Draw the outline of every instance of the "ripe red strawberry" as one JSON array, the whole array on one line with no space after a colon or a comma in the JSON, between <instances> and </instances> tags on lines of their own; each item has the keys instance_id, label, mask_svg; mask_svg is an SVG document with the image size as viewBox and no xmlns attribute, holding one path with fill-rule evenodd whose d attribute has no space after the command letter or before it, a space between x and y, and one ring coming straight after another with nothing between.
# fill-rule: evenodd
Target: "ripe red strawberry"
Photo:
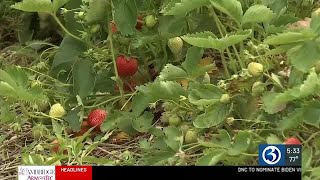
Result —
<instances>
[{"instance_id":1,"label":"ripe red strawberry","mask_svg":"<svg viewBox=\"0 0 320 180\"><path fill-rule=\"evenodd\" d=\"M287 138L285 142L284 143L284 144L291 145L300 145L301 143L299 139L295 137L289 137L291 138Z\"/></svg>"},{"instance_id":2,"label":"ripe red strawberry","mask_svg":"<svg viewBox=\"0 0 320 180\"><path fill-rule=\"evenodd\" d=\"M92 127L96 126L97 129L100 129L100 127L103 122L106 118L108 113L104 110L100 109L96 109L96 110L91 111L89 115L88 116L88 120L87 120L89 125Z\"/></svg>"},{"instance_id":3,"label":"ripe red strawberry","mask_svg":"<svg viewBox=\"0 0 320 180\"><path fill-rule=\"evenodd\" d=\"M138 63L136 59L134 58L126 58L125 56L121 55L116 59L116 62L118 73L120 77L125 77L132 76L137 72L138 68Z\"/></svg>"}]
</instances>

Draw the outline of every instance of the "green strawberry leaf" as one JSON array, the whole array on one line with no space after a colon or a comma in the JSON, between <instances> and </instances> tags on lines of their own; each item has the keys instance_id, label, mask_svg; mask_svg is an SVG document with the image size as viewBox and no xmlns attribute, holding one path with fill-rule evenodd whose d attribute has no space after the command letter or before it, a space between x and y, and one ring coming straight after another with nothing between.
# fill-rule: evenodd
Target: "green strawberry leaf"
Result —
<instances>
[{"instance_id":1,"label":"green strawberry leaf","mask_svg":"<svg viewBox=\"0 0 320 180\"><path fill-rule=\"evenodd\" d=\"M179 83L175 82L167 81L155 81L157 82L149 83L135 88L139 91L136 96L133 97L132 105L133 109L132 109L135 116L139 117L142 112L151 104L149 103L154 103L160 100L169 100L178 101L180 100L180 96L186 96L186 93Z\"/></svg>"},{"instance_id":2,"label":"green strawberry leaf","mask_svg":"<svg viewBox=\"0 0 320 180\"><path fill-rule=\"evenodd\" d=\"M273 114L283 110L288 102L290 102L294 100L307 97L311 95L317 91L319 86L319 80L317 75L314 69L312 69L306 80L300 85L287 90L285 92L281 93L268 92L263 95L262 100L264 105L263 109L270 114Z\"/></svg>"},{"instance_id":3,"label":"green strawberry leaf","mask_svg":"<svg viewBox=\"0 0 320 180\"><path fill-rule=\"evenodd\" d=\"M86 21L88 24L92 24L104 22L106 21L108 16L107 11L108 8L107 7L108 3L107 0L90 0L89 3L89 5L86 16Z\"/></svg>"},{"instance_id":4,"label":"green strawberry leaf","mask_svg":"<svg viewBox=\"0 0 320 180\"><path fill-rule=\"evenodd\" d=\"M84 28L81 23L79 23L75 17L75 11L69 11L64 14L65 24L65 25L69 32L71 32L73 34L78 36L79 37L82 30L83 32ZM68 9L73 9L80 8L82 5L82 1L76 0L70 0L66 3L65 8Z\"/></svg>"},{"instance_id":5,"label":"green strawberry leaf","mask_svg":"<svg viewBox=\"0 0 320 180\"><path fill-rule=\"evenodd\" d=\"M63 40L55 56L51 66L52 74L55 75L61 70L70 71L73 64L79 57L81 54L87 50L86 44L69 36L66 36Z\"/></svg>"},{"instance_id":6,"label":"green strawberry leaf","mask_svg":"<svg viewBox=\"0 0 320 180\"><path fill-rule=\"evenodd\" d=\"M95 78L95 74L93 68L93 62L88 58L84 59L80 59L78 60L74 63L72 71L73 75L73 94L76 95L74 96L79 95L82 99L88 96L92 91L94 87Z\"/></svg>"},{"instance_id":7,"label":"green strawberry leaf","mask_svg":"<svg viewBox=\"0 0 320 180\"><path fill-rule=\"evenodd\" d=\"M50 13L53 12L53 6L51 0L36 0L38 1L32 0L23 0L23 1L16 3L10 7L12 8L23 11L28 12L46 12Z\"/></svg>"},{"instance_id":8,"label":"green strawberry leaf","mask_svg":"<svg viewBox=\"0 0 320 180\"><path fill-rule=\"evenodd\" d=\"M311 19L310 26L310 27L315 33L320 34L320 15L316 14L313 14Z\"/></svg>"},{"instance_id":9,"label":"green strawberry leaf","mask_svg":"<svg viewBox=\"0 0 320 180\"><path fill-rule=\"evenodd\" d=\"M101 128L100 128L102 132L107 132L111 131L115 129L119 129L128 134L129 135L133 135L137 133L137 132L132 126L132 118L133 116L131 112L113 111L115 112L110 113L110 114L107 119L107 120L102 123Z\"/></svg>"},{"instance_id":10,"label":"green strawberry leaf","mask_svg":"<svg viewBox=\"0 0 320 180\"><path fill-rule=\"evenodd\" d=\"M254 6L250 6L248 10L245 13L243 17L242 22L243 24L248 23L260 23L269 22L273 19L274 15L273 11L267 7L263 5L252 5Z\"/></svg>"},{"instance_id":11,"label":"green strawberry leaf","mask_svg":"<svg viewBox=\"0 0 320 180\"><path fill-rule=\"evenodd\" d=\"M142 158L144 160L143 164L148 165L165 165L169 158L174 157L176 153L173 151L159 151L161 152L149 153L144 154Z\"/></svg>"},{"instance_id":12,"label":"green strawberry leaf","mask_svg":"<svg viewBox=\"0 0 320 180\"><path fill-rule=\"evenodd\" d=\"M143 115L137 118L135 118L132 120L132 124L133 128L139 132L143 133L148 132L151 127L152 129L152 122L154 117L152 113L150 112L145 112Z\"/></svg>"},{"instance_id":13,"label":"green strawberry leaf","mask_svg":"<svg viewBox=\"0 0 320 180\"><path fill-rule=\"evenodd\" d=\"M90 164L94 164L105 165L105 166L109 165L113 165L115 164L114 160L112 160L108 158L98 157L90 156L86 156L82 158L82 161L87 163Z\"/></svg>"},{"instance_id":14,"label":"green strawberry leaf","mask_svg":"<svg viewBox=\"0 0 320 180\"><path fill-rule=\"evenodd\" d=\"M190 47L192 48L189 48L187 53L186 60L182 63L182 67L186 70L189 75L193 75L198 66L199 66L200 60L202 58L204 51L202 48L194 47Z\"/></svg>"},{"instance_id":15,"label":"green strawberry leaf","mask_svg":"<svg viewBox=\"0 0 320 180\"><path fill-rule=\"evenodd\" d=\"M159 24L158 31L161 37L164 38L169 38L181 35L187 27L187 24L184 17L178 16L161 16L163 17L159 17Z\"/></svg>"},{"instance_id":16,"label":"green strawberry leaf","mask_svg":"<svg viewBox=\"0 0 320 180\"><path fill-rule=\"evenodd\" d=\"M208 85L199 85L198 88L194 88L190 90L188 97L190 103L194 104L198 106L202 106L211 105L219 101L223 93L219 88L211 84L206 84Z\"/></svg>"},{"instance_id":17,"label":"green strawberry leaf","mask_svg":"<svg viewBox=\"0 0 320 180\"><path fill-rule=\"evenodd\" d=\"M302 152L302 174L303 174L307 171L311 169L312 166L311 165L313 157L312 150L311 148L304 148Z\"/></svg>"},{"instance_id":18,"label":"green strawberry leaf","mask_svg":"<svg viewBox=\"0 0 320 180\"><path fill-rule=\"evenodd\" d=\"M285 8L286 11L288 5L288 1L286 0L262 0L262 4L266 5L272 9L275 13L279 15L279 14L283 14L280 12L283 12Z\"/></svg>"},{"instance_id":19,"label":"green strawberry leaf","mask_svg":"<svg viewBox=\"0 0 320 180\"><path fill-rule=\"evenodd\" d=\"M221 0L210 0L211 4L217 9L226 14L231 18L237 22L239 25L242 20L243 16L243 12L241 3L237 0L227 0L229 1Z\"/></svg>"},{"instance_id":20,"label":"green strawberry leaf","mask_svg":"<svg viewBox=\"0 0 320 180\"><path fill-rule=\"evenodd\" d=\"M303 116L304 112L302 108L297 108L292 112L288 114L288 116L283 118L279 123L278 127L282 130L292 129L298 127L303 121Z\"/></svg>"},{"instance_id":21,"label":"green strawberry leaf","mask_svg":"<svg viewBox=\"0 0 320 180\"><path fill-rule=\"evenodd\" d=\"M198 166L213 166L215 165L225 158L226 154L226 151L223 149L211 149L210 152L198 159L195 165Z\"/></svg>"},{"instance_id":22,"label":"green strawberry leaf","mask_svg":"<svg viewBox=\"0 0 320 180\"><path fill-rule=\"evenodd\" d=\"M52 119L51 122L52 122L52 126L54 134L59 135L61 135L63 131L63 129L62 125L59 124L56 120Z\"/></svg>"},{"instance_id":23,"label":"green strawberry leaf","mask_svg":"<svg viewBox=\"0 0 320 180\"><path fill-rule=\"evenodd\" d=\"M288 57L293 66L299 70L303 72L308 72L316 63L320 61L319 57L320 55L320 47L318 43L314 41L305 41L305 42L301 44L301 45L291 49L288 53Z\"/></svg>"},{"instance_id":24,"label":"green strawberry leaf","mask_svg":"<svg viewBox=\"0 0 320 180\"><path fill-rule=\"evenodd\" d=\"M96 92L110 92L114 91L114 89L115 81L110 78L114 75L112 71L109 70L111 69L105 69L98 73L96 78L94 90Z\"/></svg>"},{"instance_id":25,"label":"green strawberry leaf","mask_svg":"<svg viewBox=\"0 0 320 180\"><path fill-rule=\"evenodd\" d=\"M135 1L131 0L122 0L118 3L116 3L115 11L114 16L115 23L121 34L126 36L129 35L133 34L135 31L135 27L137 23L137 18L138 14L137 13L137 9Z\"/></svg>"},{"instance_id":26,"label":"green strawberry leaf","mask_svg":"<svg viewBox=\"0 0 320 180\"><path fill-rule=\"evenodd\" d=\"M222 38L218 39L216 37L212 32L207 32L209 31L198 33L192 34L188 34L181 37L182 39L191 45L203 48L212 48L216 49L220 51L224 51L227 48L231 46L239 43L243 41L249 37L252 32L252 30L245 30L243 31L233 32Z\"/></svg>"},{"instance_id":27,"label":"green strawberry leaf","mask_svg":"<svg viewBox=\"0 0 320 180\"><path fill-rule=\"evenodd\" d=\"M199 8L203 6L209 5L211 3L207 0L183 0L179 1L170 1L168 4L160 13L164 13L164 15L185 15L189 12L195 9Z\"/></svg>"},{"instance_id":28,"label":"green strawberry leaf","mask_svg":"<svg viewBox=\"0 0 320 180\"><path fill-rule=\"evenodd\" d=\"M264 40L264 43L271 45L279 45L288 44L292 43L303 42L307 40L311 40L316 37L316 34L313 32L309 30L303 30L305 31L297 32L288 32L280 33L276 35L272 35L268 37Z\"/></svg>"},{"instance_id":29,"label":"green strawberry leaf","mask_svg":"<svg viewBox=\"0 0 320 180\"><path fill-rule=\"evenodd\" d=\"M218 134L213 134L210 140L209 141L205 141L201 140L200 139L199 144L205 147L212 148L218 148L229 149L231 146L231 138L229 134L226 130L222 129L220 129L219 131L218 129Z\"/></svg>"},{"instance_id":30,"label":"green strawberry leaf","mask_svg":"<svg viewBox=\"0 0 320 180\"><path fill-rule=\"evenodd\" d=\"M225 104L217 103L213 105L210 108L206 109L205 113L202 114L197 117L193 123L194 126L201 129L213 127L218 125L222 123L229 114L232 108L232 105L229 104Z\"/></svg>"},{"instance_id":31,"label":"green strawberry leaf","mask_svg":"<svg viewBox=\"0 0 320 180\"><path fill-rule=\"evenodd\" d=\"M167 64L160 73L160 75L158 77L159 80L162 81L171 81L184 79L188 77L187 73L182 69L178 67L171 64Z\"/></svg>"},{"instance_id":32,"label":"green strawberry leaf","mask_svg":"<svg viewBox=\"0 0 320 180\"><path fill-rule=\"evenodd\" d=\"M181 131L178 128L171 126L168 127L164 129L165 136L163 138L164 141L170 148L176 152L178 152L180 149L182 145L183 141L183 135Z\"/></svg>"},{"instance_id":33,"label":"green strawberry leaf","mask_svg":"<svg viewBox=\"0 0 320 180\"><path fill-rule=\"evenodd\" d=\"M71 1L69 0L53 0L53 10L55 13L58 9L59 11L59 8L66 4L68 1Z\"/></svg>"},{"instance_id":34,"label":"green strawberry leaf","mask_svg":"<svg viewBox=\"0 0 320 180\"><path fill-rule=\"evenodd\" d=\"M15 89L6 82L0 81L0 95L3 96L12 97L16 99L18 99L18 96L19 98L17 91L16 93L16 89Z\"/></svg>"},{"instance_id":35,"label":"green strawberry leaf","mask_svg":"<svg viewBox=\"0 0 320 180\"><path fill-rule=\"evenodd\" d=\"M318 128L320 127L320 103L317 101L309 101L307 105L303 107L303 113L304 111L303 118L304 123L314 126Z\"/></svg>"},{"instance_id":36,"label":"green strawberry leaf","mask_svg":"<svg viewBox=\"0 0 320 180\"><path fill-rule=\"evenodd\" d=\"M274 134L271 134L267 137L266 142L269 144L282 144L283 142L279 137Z\"/></svg>"},{"instance_id":37,"label":"green strawberry leaf","mask_svg":"<svg viewBox=\"0 0 320 180\"><path fill-rule=\"evenodd\" d=\"M72 130L72 131L77 132L80 130L82 119L83 121L83 114L81 110L81 107L77 107L69 111L68 112L65 116L64 119L69 125Z\"/></svg>"},{"instance_id":38,"label":"green strawberry leaf","mask_svg":"<svg viewBox=\"0 0 320 180\"><path fill-rule=\"evenodd\" d=\"M228 155L233 156L237 156L242 154L240 153L243 153L247 151L250 146L252 142L252 138L251 133L250 133L247 131L239 131L234 138L234 142L231 149L228 150Z\"/></svg>"},{"instance_id":39,"label":"green strawberry leaf","mask_svg":"<svg viewBox=\"0 0 320 180\"><path fill-rule=\"evenodd\" d=\"M278 55L286 53L291 49L297 46L298 44L299 46L299 42L297 43L292 43L288 44L280 45L276 47L275 48L268 51L267 52L266 54L269 55Z\"/></svg>"}]
</instances>

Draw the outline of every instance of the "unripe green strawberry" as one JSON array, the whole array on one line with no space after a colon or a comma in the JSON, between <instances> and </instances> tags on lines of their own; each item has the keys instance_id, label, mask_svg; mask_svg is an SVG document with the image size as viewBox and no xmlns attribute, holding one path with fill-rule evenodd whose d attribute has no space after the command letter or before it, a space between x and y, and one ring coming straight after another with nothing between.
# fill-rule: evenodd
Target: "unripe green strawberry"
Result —
<instances>
[{"instance_id":1,"label":"unripe green strawberry","mask_svg":"<svg viewBox=\"0 0 320 180\"><path fill-rule=\"evenodd\" d=\"M169 117L169 125L172 126L178 126L181 122L181 118L177 115L175 114Z\"/></svg>"},{"instance_id":2,"label":"unripe green strawberry","mask_svg":"<svg viewBox=\"0 0 320 180\"><path fill-rule=\"evenodd\" d=\"M179 37L175 37L168 40L168 46L170 50L171 50L174 55L178 55L182 52L183 44L183 40Z\"/></svg>"},{"instance_id":3,"label":"unripe green strawberry","mask_svg":"<svg viewBox=\"0 0 320 180\"><path fill-rule=\"evenodd\" d=\"M55 103L57 104L52 105L50 110L49 112L49 116L57 118L59 118L63 117L66 113L65 109L64 108L60 103Z\"/></svg>"},{"instance_id":4,"label":"unripe green strawberry","mask_svg":"<svg viewBox=\"0 0 320 180\"><path fill-rule=\"evenodd\" d=\"M263 83L258 81L254 83L252 87L252 95L257 96L261 95L265 90L265 87Z\"/></svg>"},{"instance_id":5,"label":"unripe green strawberry","mask_svg":"<svg viewBox=\"0 0 320 180\"><path fill-rule=\"evenodd\" d=\"M151 28L157 24L157 18L153 15L148 15L147 17L146 15L145 22L147 27Z\"/></svg>"},{"instance_id":6,"label":"unripe green strawberry","mask_svg":"<svg viewBox=\"0 0 320 180\"><path fill-rule=\"evenodd\" d=\"M99 24L94 24L96 25L92 25L90 28L90 32L91 34L95 34L95 33L99 32L100 28L101 30L101 25Z\"/></svg>"},{"instance_id":7,"label":"unripe green strawberry","mask_svg":"<svg viewBox=\"0 0 320 180\"><path fill-rule=\"evenodd\" d=\"M252 62L250 63L249 63L248 67L248 71L252 76L257 77L262 75L264 70L264 68L262 64L260 63Z\"/></svg>"},{"instance_id":8,"label":"unripe green strawberry","mask_svg":"<svg viewBox=\"0 0 320 180\"><path fill-rule=\"evenodd\" d=\"M220 102L226 104L230 102L230 96L227 94L223 94L220 99Z\"/></svg>"},{"instance_id":9,"label":"unripe green strawberry","mask_svg":"<svg viewBox=\"0 0 320 180\"><path fill-rule=\"evenodd\" d=\"M197 136L198 136L196 131L191 129L187 131L185 135L184 141L186 141L184 142L188 144L192 143L197 142Z\"/></svg>"}]
</instances>

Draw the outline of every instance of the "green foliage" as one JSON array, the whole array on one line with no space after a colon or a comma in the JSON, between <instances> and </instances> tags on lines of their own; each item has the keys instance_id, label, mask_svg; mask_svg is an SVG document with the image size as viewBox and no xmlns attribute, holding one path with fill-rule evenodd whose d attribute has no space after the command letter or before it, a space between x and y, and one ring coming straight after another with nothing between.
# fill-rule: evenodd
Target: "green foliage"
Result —
<instances>
[{"instance_id":1,"label":"green foliage","mask_svg":"<svg viewBox=\"0 0 320 180\"><path fill-rule=\"evenodd\" d=\"M183 79L187 78L188 75L187 74L184 70L178 67L174 66L170 64L167 64L161 72L159 76L159 80L162 81L171 81L176 80Z\"/></svg>"},{"instance_id":2,"label":"green foliage","mask_svg":"<svg viewBox=\"0 0 320 180\"><path fill-rule=\"evenodd\" d=\"M186 95L186 93L179 83L168 81L156 81L158 82L150 83L142 86L136 87L139 92L133 99L132 106L133 104L133 111L136 116L138 116L150 105L148 104L154 103L160 100L167 100L178 101L180 100L180 96L182 96Z\"/></svg>"},{"instance_id":3,"label":"green foliage","mask_svg":"<svg viewBox=\"0 0 320 180\"><path fill-rule=\"evenodd\" d=\"M219 102L220 99L223 93L219 88L213 85L209 84L207 85L200 85L195 89L191 89L188 96L189 101L193 104L199 106L205 106L212 105L218 102Z\"/></svg>"},{"instance_id":4,"label":"green foliage","mask_svg":"<svg viewBox=\"0 0 320 180\"><path fill-rule=\"evenodd\" d=\"M166 15L185 15L189 12L195 9L199 8L203 6L209 5L211 3L207 0L182 0L180 1L170 1L166 6L161 12L162 13L163 13Z\"/></svg>"},{"instance_id":5,"label":"green foliage","mask_svg":"<svg viewBox=\"0 0 320 180\"><path fill-rule=\"evenodd\" d=\"M181 37L183 40L192 45L195 46L203 48L213 48L222 51L231 46L239 43L243 41L249 37L252 32L251 30L244 30L246 31L241 31L232 33L228 35L225 37L219 39L211 32L205 32L192 34L188 34Z\"/></svg>"},{"instance_id":6,"label":"green foliage","mask_svg":"<svg viewBox=\"0 0 320 180\"><path fill-rule=\"evenodd\" d=\"M264 95L262 99L264 104L264 110L269 113L271 114L276 113L284 109L280 108L287 103L298 99L305 98L315 93L319 90L319 79L317 75L314 70L315 69L312 69L306 80L301 85L297 86L296 86L281 93L268 92Z\"/></svg>"},{"instance_id":7,"label":"green foliage","mask_svg":"<svg viewBox=\"0 0 320 180\"><path fill-rule=\"evenodd\" d=\"M303 72L307 72L318 62L319 62L320 51L320 47L318 43L314 41L304 41L302 44L293 48L288 51L288 57L293 66L299 70Z\"/></svg>"},{"instance_id":8,"label":"green foliage","mask_svg":"<svg viewBox=\"0 0 320 180\"><path fill-rule=\"evenodd\" d=\"M46 12L50 13L55 12L61 7L66 4L69 0L53 0L53 2L50 0L40 0L36 1L30 0L22 0L24 1L15 4L11 6L12 8L28 12Z\"/></svg>"},{"instance_id":9,"label":"green foliage","mask_svg":"<svg viewBox=\"0 0 320 180\"><path fill-rule=\"evenodd\" d=\"M73 92L75 96L80 96L80 98L84 98L89 95L92 91L94 87L95 79L95 75L93 69L93 64L91 60L89 59L79 59L74 63L72 71L73 73Z\"/></svg>"},{"instance_id":10,"label":"green foliage","mask_svg":"<svg viewBox=\"0 0 320 180\"><path fill-rule=\"evenodd\" d=\"M195 120L193 124L197 128L203 129L212 127L220 125L230 113L232 107L228 104L222 104L218 103L218 104L213 105L207 109L206 109L205 113L202 114L198 116Z\"/></svg>"},{"instance_id":11,"label":"green foliage","mask_svg":"<svg viewBox=\"0 0 320 180\"><path fill-rule=\"evenodd\" d=\"M89 3L89 4L86 17L86 21L88 24L92 24L97 23L106 22L107 12L107 2L108 4L107 0L90 0Z\"/></svg>"},{"instance_id":12,"label":"green foliage","mask_svg":"<svg viewBox=\"0 0 320 180\"><path fill-rule=\"evenodd\" d=\"M60 45L60 46L55 56L51 66L52 72L55 75L59 75L59 71L63 71L67 72L71 70L73 64L86 49L86 44L75 39L69 36L66 36Z\"/></svg>"},{"instance_id":13,"label":"green foliage","mask_svg":"<svg viewBox=\"0 0 320 180\"><path fill-rule=\"evenodd\" d=\"M243 16L243 12L241 3L237 0L231 0L227 1L221 0L210 0L211 4L217 9L226 14L231 18L237 22L239 25L242 20Z\"/></svg>"},{"instance_id":14,"label":"green foliage","mask_svg":"<svg viewBox=\"0 0 320 180\"><path fill-rule=\"evenodd\" d=\"M292 43L301 42L315 38L315 34L313 32L309 31L303 31L301 32L286 32L276 35L271 36L266 39L265 39L264 43L272 45L279 45Z\"/></svg>"},{"instance_id":15,"label":"green foliage","mask_svg":"<svg viewBox=\"0 0 320 180\"><path fill-rule=\"evenodd\" d=\"M135 28L137 21L137 16L138 18L136 3L134 0L117 0L120 2L116 3L114 19L117 26L117 27L123 35L130 35L134 33L135 32Z\"/></svg>"},{"instance_id":16,"label":"green foliage","mask_svg":"<svg viewBox=\"0 0 320 180\"><path fill-rule=\"evenodd\" d=\"M242 23L258 23L269 22L273 19L274 15L272 11L268 7L261 5L253 5L255 6L251 6L245 13L242 20Z\"/></svg>"}]
</instances>

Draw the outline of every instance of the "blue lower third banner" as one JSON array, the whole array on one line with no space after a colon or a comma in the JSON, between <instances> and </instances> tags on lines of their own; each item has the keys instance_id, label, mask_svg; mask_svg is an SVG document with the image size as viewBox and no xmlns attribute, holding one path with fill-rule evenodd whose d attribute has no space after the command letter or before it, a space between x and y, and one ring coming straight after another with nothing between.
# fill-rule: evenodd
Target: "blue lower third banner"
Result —
<instances>
[{"instance_id":1,"label":"blue lower third banner","mask_svg":"<svg viewBox=\"0 0 320 180\"><path fill-rule=\"evenodd\" d=\"M273 144L263 144L259 145L259 165L262 166L301 166L302 162L302 146L300 145L293 145Z\"/></svg>"}]
</instances>

